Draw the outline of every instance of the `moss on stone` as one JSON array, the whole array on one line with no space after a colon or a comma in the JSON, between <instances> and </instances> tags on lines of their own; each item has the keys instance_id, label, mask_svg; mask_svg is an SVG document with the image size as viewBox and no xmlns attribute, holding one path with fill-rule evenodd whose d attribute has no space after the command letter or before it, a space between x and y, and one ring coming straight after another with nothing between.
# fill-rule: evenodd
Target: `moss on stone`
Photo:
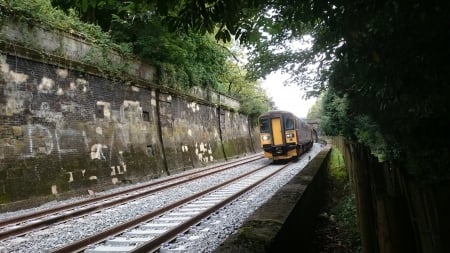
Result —
<instances>
[{"instance_id":1,"label":"moss on stone","mask_svg":"<svg viewBox=\"0 0 450 253\"><path fill-rule=\"evenodd\" d=\"M282 222L275 220L251 220L243 227L239 231L239 236L248 240L264 244L265 245L269 243L276 235L276 234L282 226L283 224Z\"/></svg>"}]
</instances>

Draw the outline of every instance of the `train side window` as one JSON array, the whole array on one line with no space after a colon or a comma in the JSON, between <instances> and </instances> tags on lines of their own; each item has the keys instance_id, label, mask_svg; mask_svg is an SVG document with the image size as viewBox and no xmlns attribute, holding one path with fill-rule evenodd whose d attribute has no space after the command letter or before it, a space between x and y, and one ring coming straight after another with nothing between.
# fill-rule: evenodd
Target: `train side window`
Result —
<instances>
[{"instance_id":1,"label":"train side window","mask_svg":"<svg viewBox=\"0 0 450 253\"><path fill-rule=\"evenodd\" d=\"M285 125L285 129L288 130L293 130L294 128L294 120L290 118L289 118L287 119L286 120Z\"/></svg>"},{"instance_id":2,"label":"train side window","mask_svg":"<svg viewBox=\"0 0 450 253\"><path fill-rule=\"evenodd\" d=\"M270 132L270 122L268 118L263 118L265 119L260 119L260 132L262 133L266 133Z\"/></svg>"}]
</instances>

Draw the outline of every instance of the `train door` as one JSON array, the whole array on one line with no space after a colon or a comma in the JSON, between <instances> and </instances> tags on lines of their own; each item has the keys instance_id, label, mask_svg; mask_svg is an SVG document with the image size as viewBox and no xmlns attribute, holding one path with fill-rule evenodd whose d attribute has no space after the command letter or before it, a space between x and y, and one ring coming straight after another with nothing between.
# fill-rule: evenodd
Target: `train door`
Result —
<instances>
[{"instance_id":1,"label":"train door","mask_svg":"<svg viewBox=\"0 0 450 253\"><path fill-rule=\"evenodd\" d=\"M283 138L282 129L281 118L272 118L271 121L272 131L273 141L273 145L277 146L278 145L283 145Z\"/></svg>"}]
</instances>

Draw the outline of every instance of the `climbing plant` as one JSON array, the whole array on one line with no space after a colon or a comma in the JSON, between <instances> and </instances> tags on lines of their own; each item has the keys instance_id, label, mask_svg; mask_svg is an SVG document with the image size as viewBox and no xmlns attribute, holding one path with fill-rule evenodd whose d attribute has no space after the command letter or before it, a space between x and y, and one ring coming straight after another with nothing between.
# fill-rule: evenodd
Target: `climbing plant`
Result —
<instances>
[{"instance_id":1,"label":"climbing plant","mask_svg":"<svg viewBox=\"0 0 450 253\"><path fill-rule=\"evenodd\" d=\"M138 57L142 60L157 67L159 76L160 84L180 90L188 89L193 86L201 86L241 98L246 97L221 89L232 79L238 79L242 81L232 83L235 85L254 87L255 80L247 80L241 66L232 65L236 58L233 52L228 49L233 45L229 43L218 43L213 35L207 35L193 31L187 32L171 32L161 16L156 14L158 5L136 1L125 2L112 0L99 1L85 0L68 1L56 0L18 0L14 1L0 0L1 20L8 19L14 19L33 25L37 25L66 32L85 40L93 45L92 50L81 59L82 64L93 65L102 72L119 74L127 69L127 64L119 64L111 62L108 54L113 50L124 58ZM268 99L259 101L264 105ZM243 109L245 114L248 107L244 106Z\"/></svg>"}]
</instances>

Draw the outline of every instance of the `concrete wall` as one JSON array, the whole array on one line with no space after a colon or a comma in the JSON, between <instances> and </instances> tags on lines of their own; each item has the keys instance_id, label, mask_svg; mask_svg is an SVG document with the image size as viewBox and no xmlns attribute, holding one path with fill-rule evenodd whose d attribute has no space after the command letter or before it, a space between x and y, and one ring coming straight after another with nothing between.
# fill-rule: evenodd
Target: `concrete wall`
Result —
<instances>
[{"instance_id":1,"label":"concrete wall","mask_svg":"<svg viewBox=\"0 0 450 253\"><path fill-rule=\"evenodd\" d=\"M253 252L311 252L311 241L316 218L327 188L327 174L329 155L331 146L325 146L306 166L285 185L278 190L274 195L251 215L246 219L244 223L237 232L231 235L218 247L214 251L214 253Z\"/></svg>"},{"instance_id":2,"label":"concrete wall","mask_svg":"<svg viewBox=\"0 0 450 253\"><path fill-rule=\"evenodd\" d=\"M5 22L0 33L0 67L0 203L28 199L33 196L57 196L64 193L111 186L124 182L137 181L169 174L255 151L254 140L255 130L249 127L246 115L239 113L239 101L212 91L195 87L184 94L165 87L158 86L154 68L134 61L124 73L123 77L104 74L98 67L79 60L81 55L86 55L94 46L65 34L54 33L38 27ZM23 38L37 38L34 44ZM121 62L125 61L117 56L114 61Z\"/></svg>"}]
</instances>

